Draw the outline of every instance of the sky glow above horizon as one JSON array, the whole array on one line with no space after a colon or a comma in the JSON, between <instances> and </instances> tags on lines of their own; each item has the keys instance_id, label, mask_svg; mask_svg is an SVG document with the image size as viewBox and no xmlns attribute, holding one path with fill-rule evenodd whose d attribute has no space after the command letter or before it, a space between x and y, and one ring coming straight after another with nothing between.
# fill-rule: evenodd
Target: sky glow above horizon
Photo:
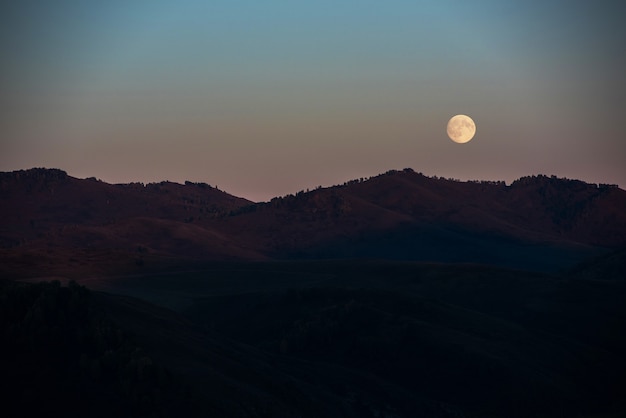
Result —
<instances>
[{"instance_id":1,"label":"sky glow above horizon","mask_svg":"<svg viewBox=\"0 0 626 418\"><path fill-rule=\"evenodd\" d=\"M513 180L524 175L545 174L626 186L626 134L623 129L626 61L622 54L626 31L618 2L442 1L265 1L138 0L133 2L61 0L54 2L26 0L0 6L0 172L35 167L61 168L77 178L94 176L108 182L201 181L255 201L406 167L428 174L462 179ZM459 113L470 115L476 123L477 135L468 144L455 144L445 135L448 118Z\"/></svg>"}]
</instances>

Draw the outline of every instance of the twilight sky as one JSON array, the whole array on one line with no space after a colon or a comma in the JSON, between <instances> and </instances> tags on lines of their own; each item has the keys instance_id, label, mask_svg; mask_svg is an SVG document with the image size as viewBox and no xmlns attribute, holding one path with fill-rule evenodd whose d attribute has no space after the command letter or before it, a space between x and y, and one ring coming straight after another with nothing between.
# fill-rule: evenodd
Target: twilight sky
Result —
<instances>
[{"instance_id":1,"label":"twilight sky","mask_svg":"<svg viewBox=\"0 0 626 418\"><path fill-rule=\"evenodd\" d=\"M425 174L465 179L513 180L521 176L539 173L626 186L626 72L624 6L613 0L586 1L428 0L395 1L199 0L19 0L0 4L0 172L35 167L62 168L74 177L96 177L108 182L203 181L233 194L258 201L320 185L327 186L408 166ZM470 115L477 124L477 135L468 144L455 144L445 136L447 119L460 112Z\"/></svg>"}]
</instances>

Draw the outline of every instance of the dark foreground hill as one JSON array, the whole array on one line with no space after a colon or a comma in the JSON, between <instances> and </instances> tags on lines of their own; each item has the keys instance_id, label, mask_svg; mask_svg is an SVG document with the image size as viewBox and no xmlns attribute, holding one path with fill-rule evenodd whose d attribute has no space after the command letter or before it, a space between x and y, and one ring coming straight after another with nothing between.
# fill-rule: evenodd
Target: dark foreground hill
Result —
<instances>
[{"instance_id":1,"label":"dark foreground hill","mask_svg":"<svg viewBox=\"0 0 626 418\"><path fill-rule=\"evenodd\" d=\"M363 259L480 263L541 271L553 271L571 266L583 259L626 244L626 192L614 186L589 184L581 181L542 176L524 177L507 186L502 182L467 182L427 177L412 170L393 171L365 180L352 181L340 186L300 192L262 203L254 203L233 196L202 183L171 183L110 185L94 179L76 179L59 170L33 169L0 174L0 257L3 272L25 277L48 276L80 277L86 275L137 274L171 268L181 263L228 260Z\"/></svg>"},{"instance_id":2,"label":"dark foreground hill","mask_svg":"<svg viewBox=\"0 0 626 418\"><path fill-rule=\"evenodd\" d=\"M203 411L202 404L196 402L185 385L179 381L166 369L155 361L97 305L91 292L73 282L67 287L61 287L59 282L31 284L16 283L3 280L0 284L0 325L2 353L0 360L0 393L2 415L14 417L53 416L79 417L144 416L172 416L178 413L187 415Z\"/></svg>"},{"instance_id":3,"label":"dark foreground hill","mask_svg":"<svg viewBox=\"0 0 626 418\"><path fill-rule=\"evenodd\" d=\"M623 280L582 279L477 266L387 262L308 261L304 262L212 263L200 271L83 281L90 287L107 293L88 292L76 286L3 284L4 302L8 291L11 309L19 313L3 317L3 335L13 336L2 344L12 349L2 362L13 374L2 373L13 403L21 399L29 405L51 405L45 412L54 416L67 400L73 407L122 412L120 416L188 416L194 414L225 417L527 417L531 416L622 417L626 409L623 394L626 389L626 288ZM82 392L90 402L79 403ZM601 271L602 259L593 264Z\"/></svg>"}]
</instances>

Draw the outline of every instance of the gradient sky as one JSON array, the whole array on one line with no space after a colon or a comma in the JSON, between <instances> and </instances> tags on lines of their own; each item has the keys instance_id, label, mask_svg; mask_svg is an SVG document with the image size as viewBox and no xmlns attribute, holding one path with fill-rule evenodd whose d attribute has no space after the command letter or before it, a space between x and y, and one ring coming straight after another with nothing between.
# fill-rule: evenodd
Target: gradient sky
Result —
<instances>
[{"instance_id":1,"label":"gradient sky","mask_svg":"<svg viewBox=\"0 0 626 418\"><path fill-rule=\"evenodd\" d=\"M320 185L327 186L408 166L425 174L464 179L513 180L521 176L539 173L626 186L626 72L624 8L616 1L450 1L326 1L74 0L37 1L21 0L0 5L0 172L35 167L62 168L74 177L96 177L108 182L203 181L233 194L258 201ZM460 112L472 116L478 128L475 138L467 144L455 144L446 137L447 119Z\"/></svg>"}]
</instances>

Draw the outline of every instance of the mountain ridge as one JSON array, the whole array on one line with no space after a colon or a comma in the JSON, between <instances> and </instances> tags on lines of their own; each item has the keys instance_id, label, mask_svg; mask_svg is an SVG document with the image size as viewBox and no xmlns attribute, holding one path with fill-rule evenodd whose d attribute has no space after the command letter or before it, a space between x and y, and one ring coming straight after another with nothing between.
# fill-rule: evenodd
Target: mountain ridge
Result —
<instances>
[{"instance_id":1,"label":"mountain ridge","mask_svg":"<svg viewBox=\"0 0 626 418\"><path fill-rule=\"evenodd\" d=\"M523 177L508 185L499 181L461 181L427 176L410 169L394 170L366 179L353 180L340 185L299 192L257 203L231 195L205 183L133 183L112 185L93 178L79 179L69 176L64 170L36 168L0 174L0 197L5 202L0 209L0 257L11 271L38 270L71 270L71 266L87 271L95 264L124 273L169 260L244 260L344 258L373 258L452 262L474 262L544 270L564 268L580 260L626 244L626 192L614 185L596 184L544 175Z\"/></svg>"}]
</instances>

